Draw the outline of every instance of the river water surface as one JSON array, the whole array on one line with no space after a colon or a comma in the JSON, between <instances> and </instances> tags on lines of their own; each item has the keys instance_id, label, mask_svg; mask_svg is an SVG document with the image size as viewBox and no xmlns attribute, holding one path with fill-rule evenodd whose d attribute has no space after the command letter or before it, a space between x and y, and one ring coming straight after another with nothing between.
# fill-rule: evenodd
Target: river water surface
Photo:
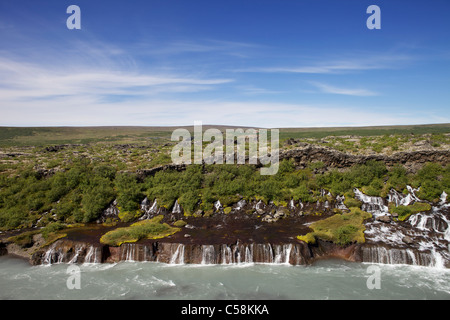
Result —
<instances>
[{"instance_id":1,"label":"river water surface","mask_svg":"<svg viewBox=\"0 0 450 320\"><path fill-rule=\"evenodd\" d=\"M68 273L69 264L62 264L31 266L24 260L3 255L0 259L0 299L194 299L269 299L450 299L450 270L446 269L403 265L388 265L353 263L336 260L320 261L310 266L298 266L266 264L214 265L170 265L152 262L123 262L115 264L86 264L76 267L75 273ZM373 265L379 272L379 288L369 289L367 283L374 283ZM74 279L79 276L79 288L69 289L67 283L77 283Z\"/></svg>"}]
</instances>

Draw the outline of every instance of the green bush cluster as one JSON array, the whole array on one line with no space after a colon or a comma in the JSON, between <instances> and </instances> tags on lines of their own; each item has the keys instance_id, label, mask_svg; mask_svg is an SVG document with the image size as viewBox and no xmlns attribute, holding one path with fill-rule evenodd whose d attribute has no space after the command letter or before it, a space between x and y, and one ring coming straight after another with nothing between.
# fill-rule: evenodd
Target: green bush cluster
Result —
<instances>
[{"instance_id":1,"label":"green bush cluster","mask_svg":"<svg viewBox=\"0 0 450 320\"><path fill-rule=\"evenodd\" d=\"M267 176L261 175L259 169L251 165L189 165L184 171L162 170L142 180L138 180L135 173L122 171L103 163L80 157L54 174L46 176L30 167L25 167L12 176L7 173L0 173L0 229L11 229L23 227L30 227L35 224L43 226L56 221L64 223L88 222L95 221L115 198L121 211L120 217L124 220L132 221L140 215L139 204L145 196L152 201L158 198L158 204L170 210L177 199L187 215L192 214L200 209L207 215L212 214L214 202L219 200L224 208L230 207L242 198L248 200L257 199L265 202L286 203L292 199L304 202L324 201L328 198L321 193L322 189L335 195L345 195L347 207L359 207L360 203L353 198L353 188L359 188L370 196L386 196L391 187L404 193L408 184L421 189L416 193L420 198L430 201L438 201L443 190L450 194L450 164L445 167L434 163L428 163L414 175L408 174L402 166L398 165L388 170L383 162L372 161L356 165L346 170L332 170L322 173L315 171L318 167L322 168L325 164L318 162L304 169L296 169L293 160L282 160L277 175Z\"/></svg>"},{"instance_id":2,"label":"green bush cluster","mask_svg":"<svg viewBox=\"0 0 450 320\"><path fill-rule=\"evenodd\" d=\"M63 222L89 222L95 220L108 204L113 200L116 195L114 188L112 170L108 167L84 161L77 161L71 167L47 177L40 174L31 168L25 168L20 174L13 177L0 176L0 229L11 229L21 227L28 227L39 222L42 226L56 220Z\"/></svg>"},{"instance_id":3,"label":"green bush cluster","mask_svg":"<svg viewBox=\"0 0 450 320\"><path fill-rule=\"evenodd\" d=\"M415 187L420 187L420 189L417 193L417 196L422 199L434 202L438 201L441 194L444 189L448 195L449 194L450 188L450 163L444 168L438 164L434 163L428 163L423 166L411 180L411 184Z\"/></svg>"}]
</instances>

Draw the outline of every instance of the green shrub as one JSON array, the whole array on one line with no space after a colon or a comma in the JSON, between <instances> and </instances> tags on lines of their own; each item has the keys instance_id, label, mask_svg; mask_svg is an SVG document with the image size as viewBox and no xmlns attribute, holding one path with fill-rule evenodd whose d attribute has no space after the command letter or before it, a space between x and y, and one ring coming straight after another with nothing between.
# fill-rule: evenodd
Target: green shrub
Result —
<instances>
[{"instance_id":1,"label":"green shrub","mask_svg":"<svg viewBox=\"0 0 450 320\"><path fill-rule=\"evenodd\" d=\"M82 208L84 212L83 222L89 222L94 220L98 218L102 211L114 200L115 194L110 182L107 178L94 177L89 186L87 186L83 193L81 203Z\"/></svg>"},{"instance_id":2,"label":"green shrub","mask_svg":"<svg viewBox=\"0 0 450 320\"><path fill-rule=\"evenodd\" d=\"M134 174L126 173L119 173L114 181L117 191L117 201L121 208L125 211L131 212L137 210L143 197L141 190L141 185L137 183L137 178Z\"/></svg>"},{"instance_id":3,"label":"green shrub","mask_svg":"<svg viewBox=\"0 0 450 320\"><path fill-rule=\"evenodd\" d=\"M335 232L335 242L340 245L344 245L349 243L352 242L356 232L360 229L357 227L353 225L349 224L339 227ZM344 221L350 219L343 219Z\"/></svg>"},{"instance_id":4,"label":"green shrub","mask_svg":"<svg viewBox=\"0 0 450 320\"><path fill-rule=\"evenodd\" d=\"M362 202L352 197L348 196L346 196L344 202L345 205L349 208L354 207L361 208L362 204Z\"/></svg>"},{"instance_id":5,"label":"green shrub","mask_svg":"<svg viewBox=\"0 0 450 320\"><path fill-rule=\"evenodd\" d=\"M301 184L301 185L294 189L292 193L293 199L296 201L308 202L312 202L314 200L312 194L312 193L309 189L305 184Z\"/></svg>"},{"instance_id":6,"label":"green shrub","mask_svg":"<svg viewBox=\"0 0 450 320\"><path fill-rule=\"evenodd\" d=\"M200 196L196 192L192 191L188 191L185 193L183 193L179 199L179 203L186 212L192 213L194 212L200 200Z\"/></svg>"},{"instance_id":7,"label":"green shrub","mask_svg":"<svg viewBox=\"0 0 450 320\"><path fill-rule=\"evenodd\" d=\"M347 174L347 177L352 181L352 185L359 188L363 186L369 186L373 180L378 178L379 179L383 178L387 171L385 164L382 162L372 160L368 160L365 165L356 165L351 168Z\"/></svg>"},{"instance_id":8,"label":"green shrub","mask_svg":"<svg viewBox=\"0 0 450 320\"><path fill-rule=\"evenodd\" d=\"M283 159L281 162L280 160L278 172L280 175L290 173L292 173L295 169L294 161L291 159Z\"/></svg>"},{"instance_id":9,"label":"green shrub","mask_svg":"<svg viewBox=\"0 0 450 320\"><path fill-rule=\"evenodd\" d=\"M416 193L419 198L425 200L427 200L431 202L435 202L439 200L441 194L444 189L440 181L439 181L435 179L429 179L431 180L426 180L421 182L421 186L420 190Z\"/></svg>"},{"instance_id":10,"label":"green shrub","mask_svg":"<svg viewBox=\"0 0 450 320\"><path fill-rule=\"evenodd\" d=\"M52 234L65 228L66 227L62 224L58 222L54 222L47 225L47 226L41 229L41 233L44 238L44 239L48 240L48 239Z\"/></svg>"}]
</instances>

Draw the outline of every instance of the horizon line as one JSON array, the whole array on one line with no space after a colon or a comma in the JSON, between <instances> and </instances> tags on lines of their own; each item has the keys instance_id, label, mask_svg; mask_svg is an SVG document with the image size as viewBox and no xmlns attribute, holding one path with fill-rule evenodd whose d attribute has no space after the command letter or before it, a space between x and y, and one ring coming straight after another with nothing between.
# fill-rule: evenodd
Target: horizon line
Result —
<instances>
[{"instance_id":1,"label":"horizon line","mask_svg":"<svg viewBox=\"0 0 450 320\"><path fill-rule=\"evenodd\" d=\"M340 128L344 129L351 128L381 128L398 127L421 126L450 126L450 123L423 123L401 124L377 125L370 126L364 125L360 126L356 125L330 126L316 126L294 127L267 127L249 126L245 126L222 124L202 124L202 126L207 127L225 127L244 128L267 129L323 129ZM53 125L33 126L29 126L15 125L17 126L0 125L0 128L71 128L140 128L185 128L194 127L193 123L192 125L145 125Z\"/></svg>"}]
</instances>

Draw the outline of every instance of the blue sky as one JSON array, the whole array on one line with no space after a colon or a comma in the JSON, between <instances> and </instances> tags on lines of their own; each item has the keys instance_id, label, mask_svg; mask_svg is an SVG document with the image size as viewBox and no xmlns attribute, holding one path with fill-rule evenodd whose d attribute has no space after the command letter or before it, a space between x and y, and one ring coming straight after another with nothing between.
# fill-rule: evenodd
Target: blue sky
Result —
<instances>
[{"instance_id":1,"label":"blue sky","mask_svg":"<svg viewBox=\"0 0 450 320\"><path fill-rule=\"evenodd\" d=\"M195 120L208 124L271 127L357 126L374 125L450 123L450 2L446 0L421 1L379 0L212 0L108 1L63 0L45 1L3 0L0 4L0 125L7 126L174 125L193 125ZM77 4L81 10L81 30L70 30L66 28L67 6ZM369 30L366 26L367 6L377 4L381 10L381 30Z\"/></svg>"}]
</instances>

